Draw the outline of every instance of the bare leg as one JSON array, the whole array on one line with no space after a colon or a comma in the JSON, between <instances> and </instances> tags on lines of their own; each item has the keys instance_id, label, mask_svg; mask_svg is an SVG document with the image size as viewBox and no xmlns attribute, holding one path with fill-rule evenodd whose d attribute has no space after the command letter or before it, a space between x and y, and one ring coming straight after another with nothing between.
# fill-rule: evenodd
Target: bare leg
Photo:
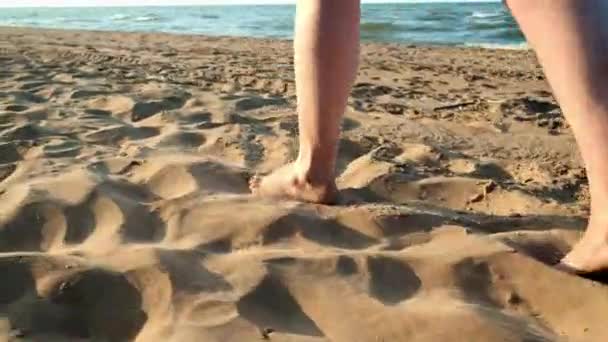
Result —
<instances>
[{"instance_id":1,"label":"bare leg","mask_svg":"<svg viewBox=\"0 0 608 342\"><path fill-rule=\"evenodd\" d=\"M252 192L265 196L276 196L306 201L327 203L334 201L337 193L335 182L335 170L337 147L339 140L341 119L346 107L349 93L356 74L358 64L360 5L359 0L298 0L295 43L295 66L300 135L299 139L300 151L296 161L263 178L254 178L251 183Z\"/></svg>"},{"instance_id":2,"label":"bare leg","mask_svg":"<svg viewBox=\"0 0 608 342\"><path fill-rule=\"evenodd\" d=\"M590 221L586 232L581 240L565 258L564 263L583 272L588 272L608 269L608 2L604 0L508 0L510 7L529 41L536 52L565 115L572 127L587 169L592 200Z\"/></svg>"}]
</instances>

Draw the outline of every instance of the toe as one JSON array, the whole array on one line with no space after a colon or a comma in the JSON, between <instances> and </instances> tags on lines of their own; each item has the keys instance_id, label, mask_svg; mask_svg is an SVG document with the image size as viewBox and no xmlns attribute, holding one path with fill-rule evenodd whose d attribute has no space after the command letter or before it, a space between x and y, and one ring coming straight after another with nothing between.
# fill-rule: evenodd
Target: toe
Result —
<instances>
[{"instance_id":1,"label":"toe","mask_svg":"<svg viewBox=\"0 0 608 342\"><path fill-rule=\"evenodd\" d=\"M260 175L255 175L249 179L249 185L250 191L254 194L256 194L259 190L260 184L262 179Z\"/></svg>"}]
</instances>

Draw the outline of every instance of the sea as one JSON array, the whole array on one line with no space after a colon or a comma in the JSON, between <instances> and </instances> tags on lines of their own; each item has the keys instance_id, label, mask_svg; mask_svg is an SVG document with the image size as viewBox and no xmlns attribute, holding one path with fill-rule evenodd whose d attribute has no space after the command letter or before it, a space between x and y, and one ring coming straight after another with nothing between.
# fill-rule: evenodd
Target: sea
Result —
<instances>
[{"instance_id":1,"label":"sea","mask_svg":"<svg viewBox=\"0 0 608 342\"><path fill-rule=\"evenodd\" d=\"M289 39L293 37L295 5L220 5L215 6L133 7L31 8L0 8L0 26L10 26L67 29L104 30L134 32L161 32L181 34L194 34L220 36L241 36ZM476 46L494 48L526 48L525 39L507 8L500 2L470 2L456 3L419 2L415 3L362 4L361 36L363 40L412 44L465 46Z\"/></svg>"}]
</instances>

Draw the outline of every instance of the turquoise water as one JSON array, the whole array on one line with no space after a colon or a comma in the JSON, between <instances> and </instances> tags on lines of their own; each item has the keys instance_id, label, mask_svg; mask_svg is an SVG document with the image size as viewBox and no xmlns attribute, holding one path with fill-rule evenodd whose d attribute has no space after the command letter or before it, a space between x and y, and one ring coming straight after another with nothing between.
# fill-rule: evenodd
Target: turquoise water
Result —
<instances>
[{"instance_id":1,"label":"turquoise water","mask_svg":"<svg viewBox=\"0 0 608 342\"><path fill-rule=\"evenodd\" d=\"M20 26L54 28L148 32L162 32L196 34L286 38L292 38L295 6L291 5L269 6L243 6L144 7L70 8L17 8L0 10L0 26ZM500 3L411 3L409 4L367 4L362 6L362 37L366 40L420 44L483 45L512 47L521 46L525 40L507 9Z\"/></svg>"}]
</instances>

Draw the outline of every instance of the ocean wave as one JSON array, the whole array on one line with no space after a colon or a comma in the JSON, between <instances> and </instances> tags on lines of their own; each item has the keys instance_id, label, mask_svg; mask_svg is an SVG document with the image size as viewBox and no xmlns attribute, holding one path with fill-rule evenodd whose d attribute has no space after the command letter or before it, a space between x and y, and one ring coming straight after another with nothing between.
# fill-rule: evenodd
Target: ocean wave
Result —
<instances>
[{"instance_id":1,"label":"ocean wave","mask_svg":"<svg viewBox=\"0 0 608 342\"><path fill-rule=\"evenodd\" d=\"M221 18L217 15L201 15L200 18L205 19L218 19Z\"/></svg>"},{"instance_id":2,"label":"ocean wave","mask_svg":"<svg viewBox=\"0 0 608 342\"><path fill-rule=\"evenodd\" d=\"M503 13L499 12L473 12L471 16L471 17L476 18L486 18L499 17L504 15Z\"/></svg>"},{"instance_id":3,"label":"ocean wave","mask_svg":"<svg viewBox=\"0 0 608 342\"><path fill-rule=\"evenodd\" d=\"M133 19L134 21L139 22L154 22L161 21L162 19L162 18L158 16L151 14L153 15L146 15L137 17Z\"/></svg>"},{"instance_id":4,"label":"ocean wave","mask_svg":"<svg viewBox=\"0 0 608 342\"><path fill-rule=\"evenodd\" d=\"M126 14L116 14L110 17L110 19L114 21L123 21L131 18L131 16Z\"/></svg>"}]
</instances>

